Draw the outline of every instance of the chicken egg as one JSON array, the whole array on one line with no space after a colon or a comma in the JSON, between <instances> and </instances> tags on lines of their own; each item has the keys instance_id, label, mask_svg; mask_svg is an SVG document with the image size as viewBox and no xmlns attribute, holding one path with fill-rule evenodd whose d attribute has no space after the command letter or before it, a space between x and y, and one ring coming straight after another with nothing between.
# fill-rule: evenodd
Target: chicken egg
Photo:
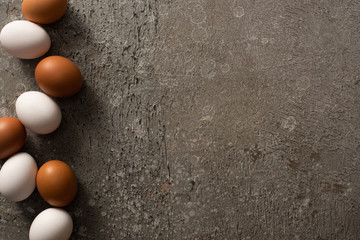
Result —
<instances>
[{"instance_id":1,"label":"chicken egg","mask_svg":"<svg viewBox=\"0 0 360 240\"><path fill-rule=\"evenodd\" d=\"M14 155L7 160L2 167L0 171L0 193L8 199L8 200L17 202L25 199L31 195L35 188L35 182L37 171L37 165L33 157L27 153L23 152Z\"/></svg>"},{"instance_id":2,"label":"chicken egg","mask_svg":"<svg viewBox=\"0 0 360 240\"><path fill-rule=\"evenodd\" d=\"M73 95L79 91L82 85L82 76L80 71L74 63L70 60L64 57L58 56L51 56L45 58L39 62L35 70L35 78L38 85L44 92L52 96L57 97L68 97Z\"/></svg>"},{"instance_id":3,"label":"chicken egg","mask_svg":"<svg viewBox=\"0 0 360 240\"><path fill-rule=\"evenodd\" d=\"M0 159L7 158L21 149L25 143L26 139L26 131L23 125L18 119L10 117L3 117L5 118L0 118Z\"/></svg>"},{"instance_id":4,"label":"chicken egg","mask_svg":"<svg viewBox=\"0 0 360 240\"><path fill-rule=\"evenodd\" d=\"M7 52L12 55L19 58L26 59L32 59L40 57L46 53L49 49L51 44L50 38L46 31L43 28L36 24L25 20L16 20L5 25L2 29L0 33L0 42Z\"/></svg>"},{"instance_id":5,"label":"chicken egg","mask_svg":"<svg viewBox=\"0 0 360 240\"><path fill-rule=\"evenodd\" d=\"M62 17L65 13L67 8L67 0L23 0L21 9L24 17L28 20L36 23L43 24L48 24L56 21Z\"/></svg>"},{"instance_id":6,"label":"chicken egg","mask_svg":"<svg viewBox=\"0 0 360 240\"><path fill-rule=\"evenodd\" d=\"M16 102L16 112L19 119L26 128L35 133L40 134L48 134L56 130L60 124L62 116L60 109L56 102L44 93L35 91L29 91L25 92L19 96Z\"/></svg>"},{"instance_id":7,"label":"chicken egg","mask_svg":"<svg viewBox=\"0 0 360 240\"><path fill-rule=\"evenodd\" d=\"M62 209L58 208L49 208L39 213L33 221L30 227L29 234L29 240L68 240L70 237L73 230L73 222L71 217L69 213Z\"/></svg>"},{"instance_id":8,"label":"chicken egg","mask_svg":"<svg viewBox=\"0 0 360 240\"><path fill-rule=\"evenodd\" d=\"M76 195L77 191L77 182L76 177L71 167L64 162L57 160L51 160L42 165L39 170L36 179L37 184L37 188L40 194L45 201L49 204L55 207L62 207L66 206L72 202Z\"/></svg>"}]
</instances>

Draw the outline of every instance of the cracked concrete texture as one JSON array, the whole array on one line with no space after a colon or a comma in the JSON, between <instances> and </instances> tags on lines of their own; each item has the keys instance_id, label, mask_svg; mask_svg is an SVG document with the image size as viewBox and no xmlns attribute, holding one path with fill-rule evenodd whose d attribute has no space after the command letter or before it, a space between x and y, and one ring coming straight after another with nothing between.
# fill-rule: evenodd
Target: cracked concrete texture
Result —
<instances>
[{"instance_id":1,"label":"cracked concrete texture","mask_svg":"<svg viewBox=\"0 0 360 240\"><path fill-rule=\"evenodd\" d=\"M359 150L360 144L359 113L360 2L355 0L249 1L232 0L204 1L158 0L136 1L125 0L81 1L69 1L67 13L59 22L45 26L53 42L48 55L62 55L74 61L83 73L85 84L79 94L67 99L56 99L62 109L63 120L59 130L43 137L29 132L25 150L35 157L39 166L49 159L61 159L72 166L78 178L80 187L77 199L66 209L72 216L75 224L72 239L353 239L359 239L360 203L360 179ZM39 60L20 60L10 56L1 48L0 57L0 116L15 116L14 101L25 90L39 90L34 79L34 68ZM19 203L11 203L0 197L0 239L26 239L31 222L38 213L48 207L36 192L28 199ZM20 0L2 1L0 3L0 25L22 18Z\"/></svg>"}]
</instances>

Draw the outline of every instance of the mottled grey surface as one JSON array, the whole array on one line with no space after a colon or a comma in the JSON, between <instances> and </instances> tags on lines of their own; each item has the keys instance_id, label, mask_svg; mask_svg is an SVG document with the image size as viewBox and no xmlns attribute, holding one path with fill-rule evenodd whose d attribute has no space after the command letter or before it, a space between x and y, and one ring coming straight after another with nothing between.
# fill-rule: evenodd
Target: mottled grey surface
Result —
<instances>
[{"instance_id":1,"label":"mottled grey surface","mask_svg":"<svg viewBox=\"0 0 360 240\"><path fill-rule=\"evenodd\" d=\"M82 71L85 84L79 94L67 99L57 99L63 113L63 120L59 129L50 135L40 136L29 133L24 150L35 156L39 165L50 159L61 159L72 166L79 180L80 188L76 200L67 208L74 220L73 239L314 239L360 239L360 97L360 2L356 0L278 0L200 0L196 1L174 0L85 0L70 1L67 13L59 22L45 26L52 39L52 47L48 55L58 54L72 59ZM0 50L0 116L15 116L14 101L25 90L39 90L34 79L34 68L39 60L19 60ZM26 239L31 222L38 213L48 207L36 192L28 199L19 203L12 203L0 197L0 239ZM22 17L20 0L0 1L0 26Z\"/></svg>"}]
</instances>

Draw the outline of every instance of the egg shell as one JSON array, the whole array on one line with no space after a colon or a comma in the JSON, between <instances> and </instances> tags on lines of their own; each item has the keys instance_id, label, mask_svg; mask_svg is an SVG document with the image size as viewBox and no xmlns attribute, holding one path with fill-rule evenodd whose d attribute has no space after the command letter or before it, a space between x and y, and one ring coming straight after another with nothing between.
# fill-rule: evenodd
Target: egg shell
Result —
<instances>
[{"instance_id":1,"label":"egg shell","mask_svg":"<svg viewBox=\"0 0 360 240\"><path fill-rule=\"evenodd\" d=\"M0 118L0 159L6 158L17 152L22 148L25 143L26 139L26 132L25 128L21 122L18 119L10 117L3 117L5 118Z\"/></svg>"},{"instance_id":2,"label":"egg shell","mask_svg":"<svg viewBox=\"0 0 360 240\"><path fill-rule=\"evenodd\" d=\"M8 200L16 202L21 201L29 197L34 190L36 185L36 175L38 170L37 165L33 157L27 153L21 152L14 155L5 162L2 167L0 171L0 193L8 199Z\"/></svg>"},{"instance_id":3,"label":"egg shell","mask_svg":"<svg viewBox=\"0 0 360 240\"><path fill-rule=\"evenodd\" d=\"M35 133L40 134L49 134L57 129L61 122L62 115L59 107L55 101L45 94L41 92L35 91L29 91L25 92L19 96L16 102L16 112L19 119L26 128Z\"/></svg>"},{"instance_id":4,"label":"egg shell","mask_svg":"<svg viewBox=\"0 0 360 240\"><path fill-rule=\"evenodd\" d=\"M43 24L48 24L54 22L58 20L65 14L67 7L67 0L23 0L21 9L24 17L28 20L36 23Z\"/></svg>"},{"instance_id":5,"label":"egg shell","mask_svg":"<svg viewBox=\"0 0 360 240\"><path fill-rule=\"evenodd\" d=\"M37 188L40 194L45 201L49 204L55 207L63 207L68 205L72 202L76 195L77 191L77 182L76 177L71 167L62 161L56 160L51 160L42 165L39 170L36 179Z\"/></svg>"},{"instance_id":6,"label":"egg shell","mask_svg":"<svg viewBox=\"0 0 360 240\"><path fill-rule=\"evenodd\" d=\"M5 25L2 29L0 33L0 42L7 52L12 55L19 58L26 59L32 59L40 57L46 53L49 49L51 44L50 38L47 32L43 28L36 24L25 20L16 20Z\"/></svg>"},{"instance_id":7,"label":"egg shell","mask_svg":"<svg viewBox=\"0 0 360 240\"><path fill-rule=\"evenodd\" d=\"M56 208L48 208L36 216L31 225L29 233L29 240L65 240L69 239L73 230L73 222L71 217L69 213L62 209Z\"/></svg>"},{"instance_id":8,"label":"egg shell","mask_svg":"<svg viewBox=\"0 0 360 240\"><path fill-rule=\"evenodd\" d=\"M73 95L79 91L82 85L82 76L80 71L74 63L70 60L64 57L58 56L49 56L40 61L37 66L35 70L35 78L38 85L44 92L52 96L57 97L68 97Z\"/></svg>"}]
</instances>

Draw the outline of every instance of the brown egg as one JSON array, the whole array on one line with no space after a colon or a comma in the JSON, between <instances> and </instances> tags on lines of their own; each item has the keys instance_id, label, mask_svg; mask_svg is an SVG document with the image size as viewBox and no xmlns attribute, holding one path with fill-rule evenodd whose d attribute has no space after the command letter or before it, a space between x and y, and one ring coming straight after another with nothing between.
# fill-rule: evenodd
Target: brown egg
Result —
<instances>
[{"instance_id":1,"label":"brown egg","mask_svg":"<svg viewBox=\"0 0 360 240\"><path fill-rule=\"evenodd\" d=\"M25 18L30 21L40 24L48 24L56 21L62 17L65 13L67 8L67 0L23 0L22 5L22 12Z\"/></svg>"},{"instance_id":2,"label":"brown egg","mask_svg":"<svg viewBox=\"0 0 360 240\"><path fill-rule=\"evenodd\" d=\"M0 118L0 159L6 158L17 152L22 148L25 143L26 137L26 131L23 125L18 119L10 117L3 117L5 118Z\"/></svg>"},{"instance_id":3,"label":"brown egg","mask_svg":"<svg viewBox=\"0 0 360 240\"><path fill-rule=\"evenodd\" d=\"M79 91L82 85L82 78L81 73L75 64L70 60L64 57L58 56L51 56L46 58L39 62L35 70L35 78L38 85L43 91L49 95L56 97L68 97L73 95Z\"/></svg>"},{"instance_id":4,"label":"brown egg","mask_svg":"<svg viewBox=\"0 0 360 240\"><path fill-rule=\"evenodd\" d=\"M40 194L45 201L49 204L55 207L62 207L66 206L72 202L76 195L77 191L77 182L76 177L71 167L65 163L61 161L57 160L51 160L42 165L37 174L36 181L37 188Z\"/></svg>"}]
</instances>

